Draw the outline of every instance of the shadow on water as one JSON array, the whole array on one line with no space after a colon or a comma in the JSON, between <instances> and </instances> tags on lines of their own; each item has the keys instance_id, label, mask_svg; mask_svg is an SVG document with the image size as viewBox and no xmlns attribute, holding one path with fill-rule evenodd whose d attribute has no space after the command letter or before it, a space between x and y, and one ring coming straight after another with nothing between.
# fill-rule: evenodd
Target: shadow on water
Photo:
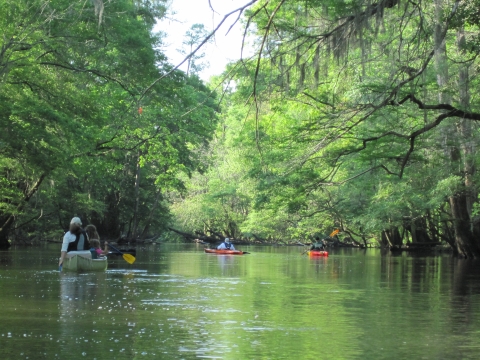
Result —
<instances>
[{"instance_id":1,"label":"shadow on water","mask_svg":"<svg viewBox=\"0 0 480 360\"><path fill-rule=\"evenodd\" d=\"M456 259L453 263L453 282L452 291L453 295L461 297L468 300L471 296L480 294L480 261L476 260L470 260Z\"/></svg>"},{"instance_id":2,"label":"shadow on water","mask_svg":"<svg viewBox=\"0 0 480 360\"><path fill-rule=\"evenodd\" d=\"M476 347L479 351L480 349L476 342L473 344L466 339L462 339L459 335L475 330L477 334L476 324L478 324L479 319L478 308L479 310L480 284L480 262L477 260L463 260L457 259L453 265L451 304L451 311L450 316L453 323L457 324L458 329L455 334L459 337L459 342L464 347Z\"/></svg>"},{"instance_id":3,"label":"shadow on water","mask_svg":"<svg viewBox=\"0 0 480 360\"><path fill-rule=\"evenodd\" d=\"M0 251L0 267L6 267L10 265L12 265L12 258L8 251Z\"/></svg>"}]
</instances>

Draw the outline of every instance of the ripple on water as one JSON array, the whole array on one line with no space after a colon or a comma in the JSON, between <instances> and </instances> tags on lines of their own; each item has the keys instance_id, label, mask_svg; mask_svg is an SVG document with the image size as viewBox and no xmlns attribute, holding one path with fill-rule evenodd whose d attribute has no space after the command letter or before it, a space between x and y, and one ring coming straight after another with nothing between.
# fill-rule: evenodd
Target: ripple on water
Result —
<instances>
[{"instance_id":1,"label":"ripple on water","mask_svg":"<svg viewBox=\"0 0 480 360\"><path fill-rule=\"evenodd\" d=\"M147 273L148 271L149 270L133 269L108 269L107 268L106 273L113 274L120 274L124 275L130 273L136 274L141 273Z\"/></svg>"},{"instance_id":2,"label":"ripple on water","mask_svg":"<svg viewBox=\"0 0 480 360\"><path fill-rule=\"evenodd\" d=\"M442 258L412 260L379 256L340 254L318 264L295 255L283 254L281 248L273 253L263 253L251 258L234 259L226 264L194 254L186 261L183 253L166 255L170 260L158 267L158 255L154 261L137 262L134 269L109 269L106 273L78 274L59 273L51 266L32 262L24 255L22 269L4 268L0 275L0 285L7 290L0 293L2 311L0 342L6 358L83 358L94 358L102 348L105 356L120 359L143 358L266 359L295 358L315 358L319 337L329 350L323 357L332 359L343 358L428 358L477 359L479 346L477 340L480 327L480 276L477 271L469 271L467 275L454 273L455 262ZM433 268L419 265L427 261L433 264Z\"/></svg>"}]
</instances>

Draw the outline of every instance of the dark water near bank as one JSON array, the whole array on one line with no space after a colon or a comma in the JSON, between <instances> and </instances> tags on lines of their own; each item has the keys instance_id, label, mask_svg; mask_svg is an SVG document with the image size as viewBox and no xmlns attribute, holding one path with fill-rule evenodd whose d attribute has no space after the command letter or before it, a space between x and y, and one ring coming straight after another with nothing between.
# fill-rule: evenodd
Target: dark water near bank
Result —
<instances>
[{"instance_id":1,"label":"dark water near bank","mask_svg":"<svg viewBox=\"0 0 480 360\"><path fill-rule=\"evenodd\" d=\"M66 274L56 271L59 245L40 249L14 249L0 254L0 358L6 359L256 359L480 359L480 263L456 260L447 255L434 257L381 254L379 250L362 251L350 249L334 252L329 258L311 259L300 255L301 248L249 247L251 254L239 257L206 255L195 245L163 245L137 249L137 260L133 267L118 257L112 260L106 273Z\"/></svg>"}]
</instances>

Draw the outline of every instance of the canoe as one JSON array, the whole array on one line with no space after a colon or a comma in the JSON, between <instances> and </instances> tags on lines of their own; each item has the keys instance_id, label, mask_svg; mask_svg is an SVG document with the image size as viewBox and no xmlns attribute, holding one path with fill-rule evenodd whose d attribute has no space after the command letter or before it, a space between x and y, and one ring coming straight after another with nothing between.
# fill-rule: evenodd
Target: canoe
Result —
<instances>
[{"instance_id":1,"label":"canoe","mask_svg":"<svg viewBox=\"0 0 480 360\"><path fill-rule=\"evenodd\" d=\"M322 257L320 256L326 257L328 256L328 252L326 251L310 250L309 252L308 250L308 255L312 257Z\"/></svg>"},{"instance_id":2,"label":"canoe","mask_svg":"<svg viewBox=\"0 0 480 360\"><path fill-rule=\"evenodd\" d=\"M101 259L92 259L91 251L72 251L67 253L66 257L64 260L62 268L63 271L75 271L79 272L84 271L105 271L107 268L108 262L106 257Z\"/></svg>"},{"instance_id":3,"label":"canoe","mask_svg":"<svg viewBox=\"0 0 480 360\"><path fill-rule=\"evenodd\" d=\"M206 248L204 249L205 253L221 255L243 255L244 253L243 251L237 250L227 250L209 249Z\"/></svg>"}]
</instances>

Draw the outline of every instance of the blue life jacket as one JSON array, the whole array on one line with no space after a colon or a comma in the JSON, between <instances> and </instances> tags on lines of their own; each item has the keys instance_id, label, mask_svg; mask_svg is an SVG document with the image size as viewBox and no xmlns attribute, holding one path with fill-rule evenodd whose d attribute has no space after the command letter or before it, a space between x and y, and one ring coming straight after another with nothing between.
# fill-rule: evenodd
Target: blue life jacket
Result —
<instances>
[{"instance_id":1,"label":"blue life jacket","mask_svg":"<svg viewBox=\"0 0 480 360\"><path fill-rule=\"evenodd\" d=\"M224 242L224 244L226 248L226 249L230 249L232 244L230 243L228 243Z\"/></svg>"},{"instance_id":2,"label":"blue life jacket","mask_svg":"<svg viewBox=\"0 0 480 360\"><path fill-rule=\"evenodd\" d=\"M310 250L314 250L323 251L324 249L324 244L321 242L317 242L313 244L312 245L310 249Z\"/></svg>"}]
</instances>

